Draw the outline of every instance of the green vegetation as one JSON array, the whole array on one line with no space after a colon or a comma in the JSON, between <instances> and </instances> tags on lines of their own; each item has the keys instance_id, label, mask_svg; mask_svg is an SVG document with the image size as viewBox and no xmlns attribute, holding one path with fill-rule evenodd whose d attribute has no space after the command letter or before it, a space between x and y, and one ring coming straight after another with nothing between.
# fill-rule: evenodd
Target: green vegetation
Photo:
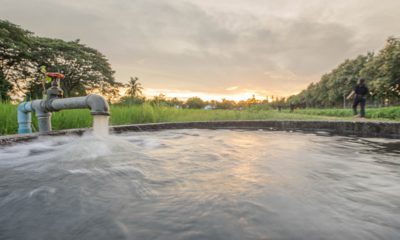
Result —
<instances>
[{"instance_id":1,"label":"green vegetation","mask_svg":"<svg viewBox=\"0 0 400 240\"><path fill-rule=\"evenodd\" d=\"M393 38L389 38L386 43L385 47L377 54L369 53L366 55L361 55L356 58L351 60L347 60L329 73L322 76L321 80L317 83L311 83L307 88L297 95L290 97L287 102L297 105L312 107L334 107L343 105L343 95L347 96L353 89L357 83L358 79L363 78L367 79L367 84L370 90L370 96L368 100L372 103L379 105L390 104L400 104L400 39Z\"/></svg>"},{"instance_id":2,"label":"green vegetation","mask_svg":"<svg viewBox=\"0 0 400 240\"><path fill-rule=\"evenodd\" d=\"M18 124L17 121L17 106L9 104L0 103L0 134L12 134L17 133Z\"/></svg>"},{"instance_id":3,"label":"green vegetation","mask_svg":"<svg viewBox=\"0 0 400 240\"><path fill-rule=\"evenodd\" d=\"M7 100L19 94L24 94L28 92L35 99L42 98L44 89L49 87L50 83L46 83L44 74L42 70L44 66L49 72L63 72L66 78L60 83L66 97L85 95L89 92L97 91L106 96L110 99L119 94L118 89L122 84L115 81L114 76L114 72L106 57L97 50L80 43L79 39L74 41L68 41L35 36L33 33L23 29L18 26L7 21L0 20L0 100Z\"/></svg>"},{"instance_id":4,"label":"green vegetation","mask_svg":"<svg viewBox=\"0 0 400 240\"><path fill-rule=\"evenodd\" d=\"M173 122L196 121L240 120L336 120L351 119L352 113L349 109L312 109L296 110L293 114L286 110L279 112L275 110L252 109L242 110L213 110L191 109L178 109L171 107L161 106L157 106L149 104L144 104L140 105L115 105L111 106L111 116L110 121L111 125L131 124L138 123ZM92 118L87 109L78 109L76 110L67 110L53 113L52 118L53 130L77 128L91 127L92 123ZM17 105L3 104L0 104L0 134L16 134L18 126L16 117L17 115ZM393 107L389 108L368 109L367 114L367 118L383 120L393 120L400 121L400 107ZM33 130L37 129L37 120L33 115Z\"/></svg>"},{"instance_id":5,"label":"green vegetation","mask_svg":"<svg viewBox=\"0 0 400 240\"><path fill-rule=\"evenodd\" d=\"M323 116L346 117L353 117L353 111L350 109L301 109L294 111L294 114L308 115L315 116ZM400 120L400 107L387 107L385 108L375 108L367 109L366 116L366 118L374 119L393 120Z\"/></svg>"}]
</instances>

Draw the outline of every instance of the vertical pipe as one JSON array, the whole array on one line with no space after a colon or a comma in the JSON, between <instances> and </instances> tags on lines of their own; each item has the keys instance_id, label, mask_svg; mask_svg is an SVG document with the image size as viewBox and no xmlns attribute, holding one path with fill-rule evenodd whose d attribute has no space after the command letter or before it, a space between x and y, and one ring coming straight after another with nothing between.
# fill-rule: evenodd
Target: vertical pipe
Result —
<instances>
[{"instance_id":1,"label":"vertical pipe","mask_svg":"<svg viewBox=\"0 0 400 240\"><path fill-rule=\"evenodd\" d=\"M51 114L52 113L48 112L37 111L35 112L38 119L39 131L41 133L46 133L52 131L51 118Z\"/></svg>"},{"instance_id":2,"label":"vertical pipe","mask_svg":"<svg viewBox=\"0 0 400 240\"><path fill-rule=\"evenodd\" d=\"M32 123L31 117L31 113L32 109L31 102L22 102L18 107L18 111L17 115L18 121L18 133L21 134L32 133L31 123Z\"/></svg>"},{"instance_id":3,"label":"vertical pipe","mask_svg":"<svg viewBox=\"0 0 400 240\"><path fill-rule=\"evenodd\" d=\"M38 119L39 131L40 133L44 133L49 132L52 130L51 123L51 112L49 112L46 108L46 104L47 100L35 100L31 102L32 108L32 109L35 113Z\"/></svg>"}]
</instances>

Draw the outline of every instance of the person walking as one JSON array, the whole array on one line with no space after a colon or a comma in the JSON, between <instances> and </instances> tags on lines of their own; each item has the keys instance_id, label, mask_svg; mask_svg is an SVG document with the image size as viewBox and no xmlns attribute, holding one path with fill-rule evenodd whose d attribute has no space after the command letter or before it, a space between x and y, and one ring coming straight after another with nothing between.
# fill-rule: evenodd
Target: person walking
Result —
<instances>
[{"instance_id":1,"label":"person walking","mask_svg":"<svg viewBox=\"0 0 400 240\"><path fill-rule=\"evenodd\" d=\"M364 118L365 116L365 111L366 99L369 93L369 89L367 87L365 83L365 79L361 79L360 78L359 83L350 94L347 98L348 99L352 98L354 95L353 110L354 115L358 115L357 110L358 105L360 105L360 113L359 117Z\"/></svg>"}]
</instances>

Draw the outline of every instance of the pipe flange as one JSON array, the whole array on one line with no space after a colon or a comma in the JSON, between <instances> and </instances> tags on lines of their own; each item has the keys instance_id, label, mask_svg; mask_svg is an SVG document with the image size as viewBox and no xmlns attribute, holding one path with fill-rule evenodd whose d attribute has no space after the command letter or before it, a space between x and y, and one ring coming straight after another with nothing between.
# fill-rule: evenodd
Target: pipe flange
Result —
<instances>
[{"instance_id":1,"label":"pipe flange","mask_svg":"<svg viewBox=\"0 0 400 240\"><path fill-rule=\"evenodd\" d=\"M52 107L52 104L53 100L58 99L56 98L50 98L52 99L48 99L44 101L44 106L46 111L51 112L55 112L60 111Z\"/></svg>"}]
</instances>

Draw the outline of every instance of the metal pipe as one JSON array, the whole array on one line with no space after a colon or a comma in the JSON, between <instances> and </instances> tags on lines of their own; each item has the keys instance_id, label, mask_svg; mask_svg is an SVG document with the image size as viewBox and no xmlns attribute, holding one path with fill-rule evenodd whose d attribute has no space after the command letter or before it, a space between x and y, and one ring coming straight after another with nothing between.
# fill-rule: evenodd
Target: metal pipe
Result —
<instances>
[{"instance_id":1,"label":"metal pipe","mask_svg":"<svg viewBox=\"0 0 400 240\"><path fill-rule=\"evenodd\" d=\"M91 115L109 115L109 107L107 101L100 95L91 94L85 97L79 97L60 99L52 99L47 102L46 107L49 111L58 111L64 109L72 109L87 108L91 109Z\"/></svg>"},{"instance_id":2,"label":"metal pipe","mask_svg":"<svg viewBox=\"0 0 400 240\"><path fill-rule=\"evenodd\" d=\"M50 100L35 100L31 102L32 109L38 119L39 132L42 133L48 132L52 130L51 121L51 111L48 111L46 107L46 103Z\"/></svg>"},{"instance_id":3,"label":"metal pipe","mask_svg":"<svg viewBox=\"0 0 400 240\"><path fill-rule=\"evenodd\" d=\"M19 104L18 109L17 115L18 123L18 132L19 134L32 133L31 122L32 122L31 117L31 113L33 110L31 104L31 102L23 102Z\"/></svg>"},{"instance_id":4,"label":"metal pipe","mask_svg":"<svg viewBox=\"0 0 400 240\"><path fill-rule=\"evenodd\" d=\"M18 133L32 133L31 124L31 112L35 112L38 118L39 128L39 132L42 133L48 132L52 130L51 123L51 112L66 109L72 109L89 108L92 115L109 115L109 107L107 101L101 96L93 94L84 97L78 97L61 99L55 98L50 99L46 100L36 100L29 102L24 102L19 105L18 110L18 122L19 126Z\"/></svg>"}]
</instances>

